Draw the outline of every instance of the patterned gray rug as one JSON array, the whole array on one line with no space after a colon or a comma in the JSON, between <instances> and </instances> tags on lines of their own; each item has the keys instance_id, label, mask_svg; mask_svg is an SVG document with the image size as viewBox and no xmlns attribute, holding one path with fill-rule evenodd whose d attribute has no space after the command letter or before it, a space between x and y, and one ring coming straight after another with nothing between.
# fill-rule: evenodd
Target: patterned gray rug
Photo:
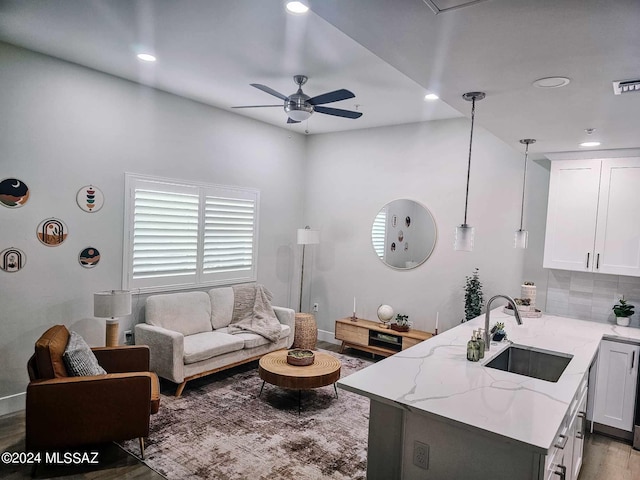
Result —
<instances>
[{"instance_id":1,"label":"patterned gray rug","mask_svg":"<svg viewBox=\"0 0 640 480\"><path fill-rule=\"evenodd\" d=\"M369 407L368 399L340 389L336 399L333 385L301 392L301 413L298 413L298 392L266 384L260 398L257 397L262 383L257 373L257 362L250 364L188 383L182 397L173 397L173 389L163 389L160 411L151 418L151 433L146 443L145 464L170 479L261 480L288 479L364 479L366 475L366 455ZM327 352L339 358L342 364L341 375L346 376L369 365L370 360ZM139 455L137 439L123 443L123 448L134 455Z\"/></svg>"}]
</instances>

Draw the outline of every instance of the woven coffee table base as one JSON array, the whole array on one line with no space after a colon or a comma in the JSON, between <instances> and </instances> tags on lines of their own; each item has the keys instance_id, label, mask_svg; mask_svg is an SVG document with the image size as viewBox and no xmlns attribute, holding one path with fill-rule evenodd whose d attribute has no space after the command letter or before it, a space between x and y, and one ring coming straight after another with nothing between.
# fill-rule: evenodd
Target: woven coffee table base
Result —
<instances>
[{"instance_id":1,"label":"woven coffee table base","mask_svg":"<svg viewBox=\"0 0 640 480\"><path fill-rule=\"evenodd\" d=\"M309 349L313 350L316 348L318 331L317 333L317 324L313 314L303 313L295 313L295 328L293 348Z\"/></svg>"}]
</instances>

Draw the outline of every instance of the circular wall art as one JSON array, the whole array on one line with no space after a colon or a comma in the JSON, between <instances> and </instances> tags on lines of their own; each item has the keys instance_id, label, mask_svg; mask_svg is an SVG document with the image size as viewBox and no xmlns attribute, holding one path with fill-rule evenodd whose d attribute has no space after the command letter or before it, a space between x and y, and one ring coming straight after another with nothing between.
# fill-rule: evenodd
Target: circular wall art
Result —
<instances>
[{"instance_id":1,"label":"circular wall art","mask_svg":"<svg viewBox=\"0 0 640 480\"><path fill-rule=\"evenodd\" d=\"M29 190L26 184L19 179L11 178L6 178L0 182L0 203L6 207L11 208L18 208L24 205L27 201L29 197Z\"/></svg>"},{"instance_id":2,"label":"circular wall art","mask_svg":"<svg viewBox=\"0 0 640 480\"><path fill-rule=\"evenodd\" d=\"M93 268L99 263L100 259L100 254L97 248L91 247L87 247L80 252L78 260L81 265L86 268Z\"/></svg>"},{"instance_id":3,"label":"circular wall art","mask_svg":"<svg viewBox=\"0 0 640 480\"><path fill-rule=\"evenodd\" d=\"M104 196L100 189L92 185L88 185L83 187L78 191L76 200L79 207L83 210L90 213L97 212L102 208L104 201Z\"/></svg>"},{"instance_id":4,"label":"circular wall art","mask_svg":"<svg viewBox=\"0 0 640 480\"><path fill-rule=\"evenodd\" d=\"M402 242L404 238L404 234L402 230L401 229L398 233L398 241L401 242Z\"/></svg>"},{"instance_id":5,"label":"circular wall art","mask_svg":"<svg viewBox=\"0 0 640 480\"><path fill-rule=\"evenodd\" d=\"M44 220L38 225L37 232L38 239L45 245L50 246L57 246L63 243L66 239L68 235L67 226L61 220L54 218L49 218Z\"/></svg>"},{"instance_id":6,"label":"circular wall art","mask_svg":"<svg viewBox=\"0 0 640 480\"><path fill-rule=\"evenodd\" d=\"M16 272L22 269L26 264L26 257L24 253L20 250L16 248L11 247L4 250L0 253L0 269L6 272Z\"/></svg>"}]
</instances>

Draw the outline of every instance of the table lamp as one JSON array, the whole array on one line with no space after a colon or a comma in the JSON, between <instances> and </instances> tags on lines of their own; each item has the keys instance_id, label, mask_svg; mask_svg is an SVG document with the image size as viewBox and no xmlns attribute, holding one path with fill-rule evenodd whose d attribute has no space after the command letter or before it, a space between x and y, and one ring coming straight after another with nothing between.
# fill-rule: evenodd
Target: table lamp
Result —
<instances>
[{"instance_id":1,"label":"table lamp","mask_svg":"<svg viewBox=\"0 0 640 480\"><path fill-rule=\"evenodd\" d=\"M100 318L107 318L106 323L106 333L105 342L107 347L118 346L118 318L124 316L131 314L131 292L123 290L112 290L108 291L94 293L94 316Z\"/></svg>"}]
</instances>

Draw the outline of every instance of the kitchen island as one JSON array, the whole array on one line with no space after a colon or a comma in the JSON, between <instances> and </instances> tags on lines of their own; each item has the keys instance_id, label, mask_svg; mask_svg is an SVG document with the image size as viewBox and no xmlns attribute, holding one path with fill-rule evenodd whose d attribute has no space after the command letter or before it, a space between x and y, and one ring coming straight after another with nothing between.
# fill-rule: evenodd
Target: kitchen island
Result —
<instances>
[{"instance_id":1,"label":"kitchen island","mask_svg":"<svg viewBox=\"0 0 640 480\"><path fill-rule=\"evenodd\" d=\"M491 323L504 322L509 340L516 344L573 356L556 383L485 367L484 365L509 346L509 342L492 343L484 359L477 363L466 361L466 345L473 331L484 326L484 315L467 322L338 381L339 387L371 398L368 459L368 479L455 479L459 478L502 479L558 479L554 472L558 463L556 456L566 453L556 446L562 441L561 433L567 429L568 415L578 409L578 403L586 401L586 386L589 370L603 338L640 340L640 329L546 315L541 318L525 318L521 327L499 307L491 312Z\"/></svg>"}]
</instances>

